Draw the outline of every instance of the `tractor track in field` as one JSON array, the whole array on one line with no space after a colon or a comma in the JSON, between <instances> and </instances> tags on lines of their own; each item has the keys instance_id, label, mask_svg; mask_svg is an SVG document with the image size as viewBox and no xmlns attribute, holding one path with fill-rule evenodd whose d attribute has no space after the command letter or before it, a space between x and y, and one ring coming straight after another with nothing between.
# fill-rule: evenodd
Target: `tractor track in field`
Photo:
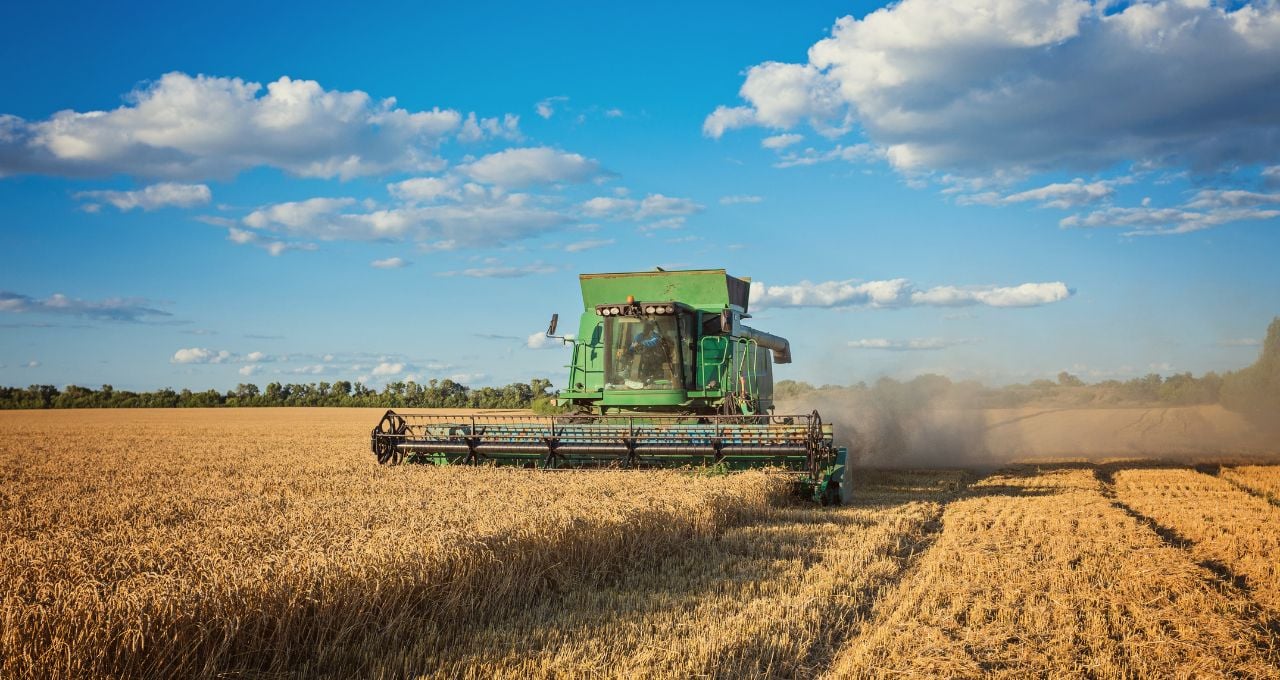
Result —
<instances>
[{"instance_id":1,"label":"tractor track in field","mask_svg":"<svg viewBox=\"0 0 1280 680\"><path fill-rule=\"evenodd\" d=\"M1207 558L1201 559L1194 554L1197 543L1173 529L1138 511L1118 498L1114 478L1116 467L1107 465L1095 466L1095 473L1101 485L1102 493L1112 506L1124 513L1155 534L1164 544L1185 554L1189 560L1207 572L1205 579L1207 584L1228 594L1236 596L1248 603L1245 613L1250 618L1254 628L1266 638L1280 641L1280 619L1257 600L1254 589L1247 578L1220 560ZM1256 642L1258 652L1275 657L1276 649Z\"/></svg>"}]
</instances>

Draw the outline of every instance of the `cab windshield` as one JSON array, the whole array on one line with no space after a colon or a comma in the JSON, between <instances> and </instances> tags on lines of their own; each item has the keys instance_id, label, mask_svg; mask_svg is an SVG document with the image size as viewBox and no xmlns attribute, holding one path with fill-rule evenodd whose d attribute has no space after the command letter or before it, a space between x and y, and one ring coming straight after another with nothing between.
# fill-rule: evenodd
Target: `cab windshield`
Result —
<instances>
[{"instance_id":1,"label":"cab windshield","mask_svg":"<svg viewBox=\"0 0 1280 680\"><path fill-rule=\"evenodd\" d=\"M634 317L617 316L605 318L605 340L608 350L605 359L606 387L610 389L678 389L683 387L682 366L680 359L681 338L677 318L685 315Z\"/></svg>"}]
</instances>

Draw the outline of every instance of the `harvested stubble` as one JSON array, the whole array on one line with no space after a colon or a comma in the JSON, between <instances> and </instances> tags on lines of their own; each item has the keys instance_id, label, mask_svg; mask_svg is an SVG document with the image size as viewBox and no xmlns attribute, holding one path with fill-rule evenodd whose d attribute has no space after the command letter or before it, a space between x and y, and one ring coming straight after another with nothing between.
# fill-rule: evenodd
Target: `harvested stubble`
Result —
<instances>
[{"instance_id":1,"label":"harvested stubble","mask_svg":"<svg viewBox=\"0 0 1280 680\"><path fill-rule=\"evenodd\" d=\"M1189 542L1190 552L1197 558L1226 568L1226 575L1241 578L1254 599L1271 610L1273 615L1280 616L1280 508L1235 486L1228 481L1187 469L1141 469L1120 471L1114 475L1116 495L1119 500L1173 534L1176 540Z\"/></svg>"},{"instance_id":2,"label":"harvested stubble","mask_svg":"<svg viewBox=\"0 0 1280 680\"><path fill-rule=\"evenodd\" d=\"M877 491L869 492L862 477L851 508L827 509L804 505L776 508L749 524L736 527L695 550L680 551L653 567L634 570L612 588L575 589L551 606L542 606L486 629L446 653L437 665L417 670L435 676L483 678L569 676L610 677L811 677L821 672L851 628L868 614L877 595L895 579L931 533L941 510L942 488L958 475L944 472L878 479Z\"/></svg>"},{"instance_id":3,"label":"harvested stubble","mask_svg":"<svg viewBox=\"0 0 1280 680\"><path fill-rule=\"evenodd\" d=\"M1254 465L1250 466L1226 467L1221 469L1221 476L1246 489L1269 500L1274 504L1280 505L1280 466L1272 465Z\"/></svg>"},{"instance_id":4,"label":"harvested stubble","mask_svg":"<svg viewBox=\"0 0 1280 680\"><path fill-rule=\"evenodd\" d=\"M832 677L1191 677L1217 676L1276 677L1276 653L1266 632L1250 617L1251 603L1239 594L1219 587L1210 572L1194 564L1183 551L1165 545L1156 534L1107 500L1093 471L1084 466L1038 471L1034 468L988 477L946 508L938 541L876 607L877 616L865 624L832 666Z\"/></svg>"},{"instance_id":5,"label":"harvested stubble","mask_svg":"<svg viewBox=\"0 0 1280 680\"><path fill-rule=\"evenodd\" d=\"M423 654L447 646L456 636L564 588L600 582L752 518L768 516L786 486L761 473L709 478L673 473L582 472L550 474L489 469L380 468L364 450L370 413L364 411L265 409L163 412L0 413L0 677L182 677L261 672L346 677L368 674L370 661L415 639Z\"/></svg>"}]
</instances>

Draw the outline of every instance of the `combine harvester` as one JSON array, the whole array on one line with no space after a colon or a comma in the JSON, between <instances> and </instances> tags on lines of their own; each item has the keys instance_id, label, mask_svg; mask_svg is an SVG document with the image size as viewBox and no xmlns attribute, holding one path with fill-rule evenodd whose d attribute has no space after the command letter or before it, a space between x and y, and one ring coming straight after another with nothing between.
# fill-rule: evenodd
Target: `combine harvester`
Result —
<instances>
[{"instance_id":1,"label":"combine harvester","mask_svg":"<svg viewBox=\"0 0 1280 680\"><path fill-rule=\"evenodd\" d=\"M831 424L824 424L816 411L807 415L774 415L772 365L791 362L788 340L742 325L748 315L749 280L731 277L722 269L580 275L584 306L577 337L556 337L558 316L553 314L547 335L573 345L567 388L559 394L559 403L571 406L575 414L556 416L452 416L387 412L372 432L372 449L380 463L487 464L550 469L597 467L634 468L717 466L729 469L780 468L794 475L803 494L824 505L837 503L846 450L834 446Z\"/></svg>"}]
</instances>

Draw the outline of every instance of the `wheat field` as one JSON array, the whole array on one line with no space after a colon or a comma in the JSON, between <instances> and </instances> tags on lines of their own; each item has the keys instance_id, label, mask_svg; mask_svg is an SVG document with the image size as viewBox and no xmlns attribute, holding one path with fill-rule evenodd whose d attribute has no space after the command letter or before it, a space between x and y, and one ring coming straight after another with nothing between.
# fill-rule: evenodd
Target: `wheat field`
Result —
<instances>
[{"instance_id":1,"label":"wheat field","mask_svg":"<svg viewBox=\"0 0 1280 680\"><path fill-rule=\"evenodd\" d=\"M1280 468L1257 465L1206 470L1138 462L1065 462L1005 467L993 472L856 470L848 505L826 509L792 500L785 481L761 471L714 477L675 471L554 472L378 466L367 450L367 435L380 413L362 409L197 409L183 410L0 412L0 678L691 677L1280 677L1279 526L1274 496Z\"/></svg>"}]
</instances>

